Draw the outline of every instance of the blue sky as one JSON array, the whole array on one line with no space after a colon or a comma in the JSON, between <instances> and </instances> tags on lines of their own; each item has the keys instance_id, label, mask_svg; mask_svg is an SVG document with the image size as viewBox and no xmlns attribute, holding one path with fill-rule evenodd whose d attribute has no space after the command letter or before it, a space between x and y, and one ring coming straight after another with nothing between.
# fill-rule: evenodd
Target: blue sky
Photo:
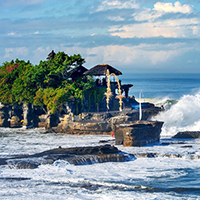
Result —
<instances>
[{"instance_id":1,"label":"blue sky","mask_svg":"<svg viewBox=\"0 0 200 200\"><path fill-rule=\"evenodd\" d=\"M84 57L86 62L84 65L88 69L99 63L108 63L125 73L152 72L166 73L170 72L196 73L200 73L200 0L171 1L157 0L65 0L7 0L0 2L0 63L18 58L25 60L29 60L34 64L38 64L40 60L45 60L49 52L53 49L55 52L62 51L70 55L79 53Z\"/></svg>"}]
</instances>

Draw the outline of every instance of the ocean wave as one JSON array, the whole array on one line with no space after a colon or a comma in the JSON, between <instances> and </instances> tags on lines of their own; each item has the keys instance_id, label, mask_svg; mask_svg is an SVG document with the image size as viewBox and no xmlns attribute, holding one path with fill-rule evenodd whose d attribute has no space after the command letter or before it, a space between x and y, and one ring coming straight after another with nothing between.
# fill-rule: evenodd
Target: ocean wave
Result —
<instances>
[{"instance_id":1,"label":"ocean wave","mask_svg":"<svg viewBox=\"0 0 200 200\"><path fill-rule=\"evenodd\" d=\"M160 114L153 118L153 120L165 121L163 126L161 135L164 136L170 136L170 137L176 134L177 132L182 131L199 131L200 127L200 111L199 113L200 107L200 89L199 91L192 95L186 95L182 96L179 100L175 101L170 100L164 101L171 104L171 107L167 104L165 105L165 111L160 113ZM169 108L166 107L167 105Z\"/></svg>"}]
</instances>

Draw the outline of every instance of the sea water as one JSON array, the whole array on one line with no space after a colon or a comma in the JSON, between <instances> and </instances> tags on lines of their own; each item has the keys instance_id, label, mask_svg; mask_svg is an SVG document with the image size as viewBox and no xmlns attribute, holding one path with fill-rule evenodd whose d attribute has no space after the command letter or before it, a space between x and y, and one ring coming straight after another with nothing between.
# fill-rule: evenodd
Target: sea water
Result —
<instances>
[{"instance_id":1,"label":"sea water","mask_svg":"<svg viewBox=\"0 0 200 200\"><path fill-rule=\"evenodd\" d=\"M129 81L134 84L132 94L136 96L138 84L142 87L138 90L138 96L141 89L147 98L164 103L166 110L154 118L154 120L163 120L164 124L161 135L161 142L156 144L142 147L124 147L120 145L117 146L120 150L127 153L138 154L153 153L158 156L151 158L143 156L134 157L127 162L116 163L112 162L87 165L74 166L62 160L57 160L51 165L41 165L35 169L18 169L13 166L0 166L0 199L15 199L19 200L26 199L88 199L139 199L200 199L200 154L199 150L200 140L198 139L179 140L170 138L178 131L185 130L192 130L196 131L200 130L200 91L199 93L200 84L198 79L199 75L192 76L184 74L185 80L173 74L171 78L167 75L159 79L157 75L150 74L152 76L143 75L137 78L134 77ZM25 154L33 154L60 146L64 147L89 146L93 146L100 145L99 140L112 140L111 136L99 136L92 135L80 136L51 133L45 134L42 129L18 129L0 128L0 158ZM148 84L144 81L148 79ZM149 89L152 85L154 89ZM194 81L190 80L194 77Z\"/></svg>"},{"instance_id":2,"label":"sea water","mask_svg":"<svg viewBox=\"0 0 200 200\"><path fill-rule=\"evenodd\" d=\"M151 73L145 74L147 73L139 73L133 74L129 73L131 74L125 74L124 76L125 78L122 77L122 84L133 84L133 87L130 88L130 96L135 96L137 99L139 96L139 94L142 90L143 96L143 98L155 98L159 99L159 98L163 99L165 97L172 99L177 99L184 95L191 94L193 94L200 89L200 74L193 74L195 73L187 74L184 73L180 74L175 73L171 74ZM119 79L121 78L119 75Z\"/></svg>"}]
</instances>

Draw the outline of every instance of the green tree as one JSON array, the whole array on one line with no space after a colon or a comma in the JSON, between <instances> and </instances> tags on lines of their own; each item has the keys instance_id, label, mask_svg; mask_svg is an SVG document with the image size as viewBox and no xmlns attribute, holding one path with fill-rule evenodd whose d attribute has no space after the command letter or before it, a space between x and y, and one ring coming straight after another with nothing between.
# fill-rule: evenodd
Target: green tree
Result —
<instances>
[{"instance_id":1,"label":"green tree","mask_svg":"<svg viewBox=\"0 0 200 200\"><path fill-rule=\"evenodd\" d=\"M29 80L25 80L27 79L27 73L32 71L33 67L28 60L28 62L21 60L16 59L14 63L13 59L9 64L9 62L5 62L0 68L0 102L4 103L5 104L11 104L23 102L21 101L25 99L27 100L31 98L34 94L32 94L31 87L27 86L28 82L30 86L30 84ZM35 87L33 86L32 86L33 89Z\"/></svg>"},{"instance_id":2,"label":"green tree","mask_svg":"<svg viewBox=\"0 0 200 200\"><path fill-rule=\"evenodd\" d=\"M93 79L88 77L82 77L73 82L69 80L69 71L81 65L86 61L80 56L80 54L69 56L63 52L59 52L50 59L46 61L41 61L39 65L35 67L35 76L40 79L38 83L38 89L34 98L34 105L38 105L42 106L48 110L54 112L62 108L63 104L72 100L83 101L84 91L92 87L93 87L94 83Z\"/></svg>"},{"instance_id":3,"label":"green tree","mask_svg":"<svg viewBox=\"0 0 200 200\"><path fill-rule=\"evenodd\" d=\"M3 104L26 103L32 103L35 105L41 106L45 109L54 112L60 109L65 102L73 100L71 99L83 102L84 92L93 87L94 83L93 79L85 76L79 78L74 82L69 79L70 70L80 66L85 62L80 54L69 56L63 52L58 52L57 54L55 53L46 61L40 61L39 65L33 66L29 61L27 62L17 59L14 61L9 62L5 62L0 68L0 100Z\"/></svg>"}]
</instances>

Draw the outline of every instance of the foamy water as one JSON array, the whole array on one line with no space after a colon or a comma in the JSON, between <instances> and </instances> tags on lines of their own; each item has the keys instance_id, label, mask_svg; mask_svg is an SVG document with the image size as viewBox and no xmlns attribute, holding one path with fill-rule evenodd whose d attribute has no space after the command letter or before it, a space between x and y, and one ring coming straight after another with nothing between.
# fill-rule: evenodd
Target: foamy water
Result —
<instances>
[{"instance_id":1,"label":"foamy water","mask_svg":"<svg viewBox=\"0 0 200 200\"><path fill-rule=\"evenodd\" d=\"M200 192L199 188L200 162L198 158L200 140L182 140L181 144L176 140L167 139L163 138L161 142L167 143L170 145L161 145L157 144L152 146L138 147L130 147L116 146L122 151L128 153L157 153L158 157L154 158L140 157L134 158L128 162L118 163L109 162L107 163L99 163L91 165L86 165L74 166L62 160L58 160L51 165L41 165L35 169L23 169L9 168L9 166L0 166L0 195L1 199L55 199L109 199L184 199L198 199ZM61 146L64 147L87 146L100 145L99 140L111 140L112 136L79 136L60 134L42 134L43 131L38 129L29 130L15 129L0 129L1 134L0 145L1 153L0 158L22 154L32 154ZM171 155L170 157L164 157L165 153ZM180 154L182 157L178 158L174 155ZM190 148L182 148L189 145L193 147ZM191 154L194 157L191 159Z\"/></svg>"}]
</instances>

